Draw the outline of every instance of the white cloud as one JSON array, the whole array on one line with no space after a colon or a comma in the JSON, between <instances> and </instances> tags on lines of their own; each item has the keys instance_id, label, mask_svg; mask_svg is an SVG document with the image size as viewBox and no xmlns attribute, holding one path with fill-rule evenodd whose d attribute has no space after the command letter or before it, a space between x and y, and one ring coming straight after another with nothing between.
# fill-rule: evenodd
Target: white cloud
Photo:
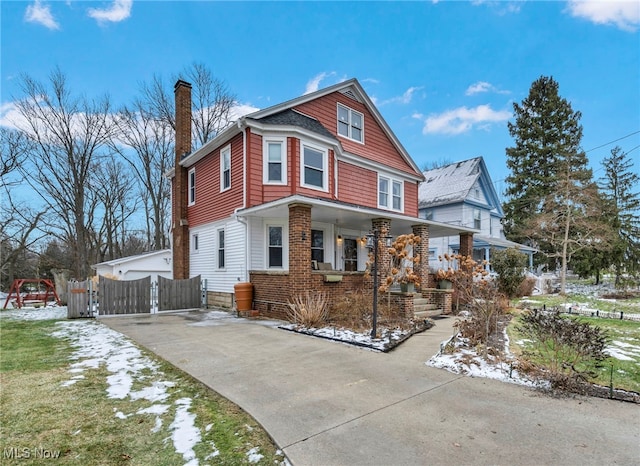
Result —
<instances>
[{"instance_id":1,"label":"white cloud","mask_svg":"<svg viewBox=\"0 0 640 466\"><path fill-rule=\"evenodd\" d=\"M234 121L245 115L258 111L260 108L247 104L236 103L235 105L231 107L230 111L230 115L229 117L230 121Z\"/></svg>"},{"instance_id":2,"label":"white cloud","mask_svg":"<svg viewBox=\"0 0 640 466\"><path fill-rule=\"evenodd\" d=\"M25 21L38 23L50 29L55 30L59 29L60 27L51 13L49 6L41 3L40 0L36 0L33 5L27 6L25 13Z\"/></svg>"},{"instance_id":3,"label":"white cloud","mask_svg":"<svg viewBox=\"0 0 640 466\"><path fill-rule=\"evenodd\" d=\"M489 124L508 120L511 116L511 113L505 110L495 111L488 105L481 105L473 108L461 107L438 114L427 117L423 130L423 134L444 134L455 135L470 131L472 128L487 129Z\"/></svg>"},{"instance_id":4,"label":"white cloud","mask_svg":"<svg viewBox=\"0 0 640 466\"><path fill-rule=\"evenodd\" d=\"M87 14L91 17L95 19L99 22L120 22L130 17L133 0L115 0L109 9L105 9L89 8Z\"/></svg>"},{"instance_id":5,"label":"white cloud","mask_svg":"<svg viewBox=\"0 0 640 466\"><path fill-rule=\"evenodd\" d=\"M336 72L322 72L317 75L310 80L307 84L305 90L304 95L317 91L319 88L320 82L325 79L336 75Z\"/></svg>"},{"instance_id":6,"label":"white cloud","mask_svg":"<svg viewBox=\"0 0 640 466\"><path fill-rule=\"evenodd\" d=\"M637 30L640 25L640 3L636 0L615 0L611 1L597 0L568 0L568 9L571 15L575 17L585 18L597 24L614 25L623 30L633 32Z\"/></svg>"},{"instance_id":7,"label":"white cloud","mask_svg":"<svg viewBox=\"0 0 640 466\"><path fill-rule=\"evenodd\" d=\"M423 89L423 87L410 87L400 96L393 97L389 99L382 101L376 105L380 106L385 105L391 103L395 103L406 104L410 103L412 99L415 92L419 90Z\"/></svg>"},{"instance_id":8,"label":"white cloud","mask_svg":"<svg viewBox=\"0 0 640 466\"><path fill-rule=\"evenodd\" d=\"M476 94L487 92L491 92L501 94L509 94L509 91L500 90L491 84L487 82L482 81L478 81L467 88L464 94L468 96Z\"/></svg>"},{"instance_id":9,"label":"white cloud","mask_svg":"<svg viewBox=\"0 0 640 466\"><path fill-rule=\"evenodd\" d=\"M8 102L0 104L0 126L12 129L23 129L28 128L27 122L23 115L21 114L16 105L15 102Z\"/></svg>"}]
</instances>

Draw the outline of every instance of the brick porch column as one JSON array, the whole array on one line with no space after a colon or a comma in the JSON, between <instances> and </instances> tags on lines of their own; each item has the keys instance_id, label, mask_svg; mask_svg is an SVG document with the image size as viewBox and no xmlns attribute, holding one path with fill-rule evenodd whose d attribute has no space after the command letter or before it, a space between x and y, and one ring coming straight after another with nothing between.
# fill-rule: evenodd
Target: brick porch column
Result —
<instances>
[{"instance_id":1,"label":"brick porch column","mask_svg":"<svg viewBox=\"0 0 640 466\"><path fill-rule=\"evenodd\" d=\"M473 258L473 233L460 233L460 244L459 255L465 256Z\"/></svg>"},{"instance_id":2,"label":"brick porch column","mask_svg":"<svg viewBox=\"0 0 640 466\"><path fill-rule=\"evenodd\" d=\"M419 237L421 241L414 249L415 253L420 254L420 262L414 265L414 270L420 278L421 282L420 289L430 288L429 279L429 225L419 224L421 225L413 225L412 230L413 234Z\"/></svg>"},{"instance_id":3,"label":"brick porch column","mask_svg":"<svg viewBox=\"0 0 640 466\"><path fill-rule=\"evenodd\" d=\"M290 292L292 296L302 293L311 288L311 206L307 204L297 203L289 204L289 274L291 287Z\"/></svg>"}]
</instances>

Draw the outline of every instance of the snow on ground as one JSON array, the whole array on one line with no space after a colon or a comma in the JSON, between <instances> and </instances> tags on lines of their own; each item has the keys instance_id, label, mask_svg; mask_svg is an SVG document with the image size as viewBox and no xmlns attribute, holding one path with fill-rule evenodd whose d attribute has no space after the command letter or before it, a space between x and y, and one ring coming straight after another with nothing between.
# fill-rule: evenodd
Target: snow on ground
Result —
<instances>
[{"instance_id":1,"label":"snow on ground","mask_svg":"<svg viewBox=\"0 0 640 466\"><path fill-rule=\"evenodd\" d=\"M387 349L390 345L399 341L411 333L410 330L395 329L390 331L386 329L383 330L380 338L373 339L370 332L363 333L345 329L341 329L333 327L315 328L304 328L294 324L286 324L278 326L280 328L329 339L350 344L353 344L376 350L383 351Z\"/></svg>"},{"instance_id":2,"label":"snow on ground","mask_svg":"<svg viewBox=\"0 0 640 466\"><path fill-rule=\"evenodd\" d=\"M40 320L63 319L67 318L67 306L59 306L54 303L50 303L46 306L37 308L33 307L24 307L20 309L14 309L0 310L0 318L7 318L21 320Z\"/></svg>"},{"instance_id":3,"label":"snow on ground","mask_svg":"<svg viewBox=\"0 0 640 466\"><path fill-rule=\"evenodd\" d=\"M444 369L450 372L475 377L483 377L533 387L538 384L517 371L513 366L516 358L508 351L509 339L505 330L505 354L502 360L491 355L487 355L486 360L473 349L468 348L468 340L455 335L451 338L442 342L440 351L426 362L427 366Z\"/></svg>"},{"instance_id":4,"label":"snow on ground","mask_svg":"<svg viewBox=\"0 0 640 466\"><path fill-rule=\"evenodd\" d=\"M633 344L626 343L622 341L618 340L612 340L607 346L605 353L617 359L625 361L636 361L637 364L640 365L640 347Z\"/></svg>"},{"instance_id":5,"label":"snow on ground","mask_svg":"<svg viewBox=\"0 0 640 466\"><path fill-rule=\"evenodd\" d=\"M122 420L135 415L149 414L157 416L151 432L159 432L163 423L162 417L175 405L175 415L169 427L171 434L170 439L176 451L182 456L187 466L199 465L193 447L201 441L201 432L195 425L195 414L190 412L192 400L188 398L181 398L172 403L167 389L174 386L174 382L163 380L164 376L157 363L142 354L139 348L121 334L92 319L79 319L75 320L62 320L54 324L52 336L67 340L75 349L70 358L72 362L69 367L70 379L64 382L62 386L69 386L84 378L83 372L105 365L110 374L107 378L107 397L115 399L145 400L150 404L146 407L130 413L125 413L114 408L114 416ZM0 319L30 320L67 319L67 308L62 306L49 306L41 308L27 308L7 310L0 312ZM259 461L262 457L256 448L250 448L246 454L250 463ZM214 443L209 441L211 453L207 454L206 459L212 459L220 454ZM133 390L134 382L145 384L138 390Z\"/></svg>"}]
</instances>

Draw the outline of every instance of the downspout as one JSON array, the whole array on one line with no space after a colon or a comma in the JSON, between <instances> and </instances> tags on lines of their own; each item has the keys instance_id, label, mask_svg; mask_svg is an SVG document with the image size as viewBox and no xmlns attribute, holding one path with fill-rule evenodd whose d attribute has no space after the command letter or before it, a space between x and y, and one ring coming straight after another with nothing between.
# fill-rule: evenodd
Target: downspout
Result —
<instances>
[{"instance_id":1,"label":"downspout","mask_svg":"<svg viewBox=\"0 0 640 466\"><path fill-rule=\"evenodd\" d=\"M239 215L238 216L238 212L239 208L234 210L234 216L236 221L240 223L244 226L245 246L245 252L246 250L245 258L244 277L238 277L238 281L242 281L241 278L244 278L245 283L250 281L249 272L249 266L250 256L249 251L250 243L248 235L248 224L245 218Z\"/></svg>"},{"instance_id":2,"label":"downspout","mask_svg":"<svg viewBox=\"0 0 640 466\"><path fill-rule=\"evenodd\" d=\"M245 119L241 117L237 121L237 125L243 136L243 203L242 207L246 209L247 203L247 147L245 123Z\"/></svg>"},{"instance_id":3,"label":"downspout","mask_svg":"<svg viewBox=\"0 0 640 466\"><path fill-rule=\"evenodd\" d=\"M240 117L237 121L237 125L243 136L243 204L242 208L246 208L247 204L247 145L245 123L244 125L245 119ZM250 243L248 235L248 224L245 218L238 215L238 210L237 207L234 211L234 216L236 220L244 226L245 248L246 253L245 256L244 279L245 283L250 281L249 274L249 258L250 256L249 251ZM238 277L239 282L242 277Z\"/></svg>"}]
</instances>

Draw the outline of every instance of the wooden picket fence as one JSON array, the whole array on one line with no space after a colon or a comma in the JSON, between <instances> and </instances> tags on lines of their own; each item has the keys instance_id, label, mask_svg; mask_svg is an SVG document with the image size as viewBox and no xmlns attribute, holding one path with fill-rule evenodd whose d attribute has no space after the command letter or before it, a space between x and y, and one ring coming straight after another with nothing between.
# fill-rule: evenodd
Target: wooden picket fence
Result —
<instances>
[{"instance_id":1,"label":"wooden picket fence","mask_svg":"<svg viewBox=\"0 0 640 466\"><path fill-rule=\"evenodd\" d=\"M124 281L110 279L100 276L99 279L99 315L106 315L135 314L151 312L151 277L146 277L141 279Z\"/></svg>"},{"instance_id":2,"label":"wooden picket fence","mask_svg":"<svg viewBox=\"0 0 640 466\"><path fill-rule=\"evenodd\" d=\"M200 276L185 280L174 280L158 277L158 283L152 283L150 277L127 281L113 280L100 276L96 291L91 280L79 282L75 281L68 282L68 319L109 315L149 314L155 311L161 311L191 309L197 309L203 306L203 286Z\"/></svg>"},{"instance_id":3,"label":"wooden picket fence","mask_svg":"<svg viewBox=\"0 0 640 466\"><path fill-rule=\"evenodd\" d=\"M80 318L93 317L93 283L90 279L83 281L68 281L67 306L67 316L69 319L76 318Z\"/></svg>"},{"instance_id":4,"label":"wooden picket fence","mask_svg":"<svg viewBox=\"0 0 640 466\"><path fill-rule=\"evenodd\" d=\"M180 280L173 280L158 276L158 311L162 311L184 309L192 309L201 307L202 301L201 276L197 276L190 279Z\"/></svg>"}]
</instances>

